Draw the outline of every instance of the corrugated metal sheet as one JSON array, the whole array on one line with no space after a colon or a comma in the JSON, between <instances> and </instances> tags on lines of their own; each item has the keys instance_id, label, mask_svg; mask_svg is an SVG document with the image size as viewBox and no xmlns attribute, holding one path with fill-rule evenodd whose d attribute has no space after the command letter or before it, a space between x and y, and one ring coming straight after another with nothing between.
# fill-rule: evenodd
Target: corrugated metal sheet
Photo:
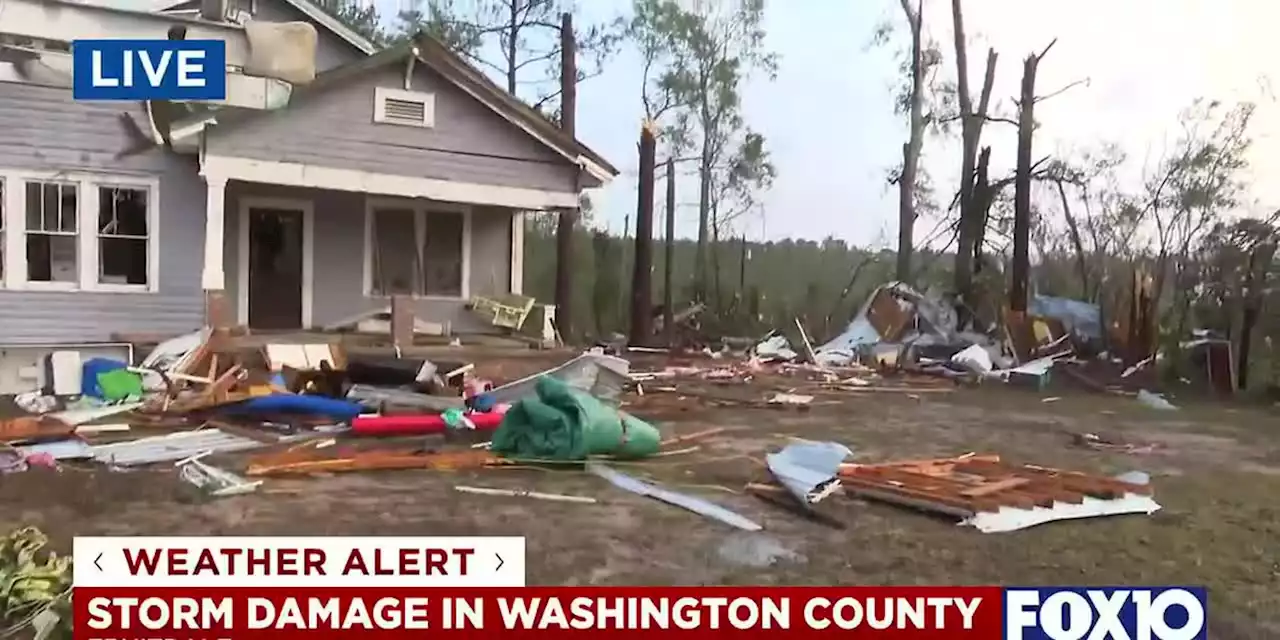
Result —
<instances>
[{"instance_id":1,"label":"corrugated metal sheet","mask_svg":"<svg viewBox=\"0 0 1280 640\"><path fill-rule=\"evenodd\" d=\"M69 439L60 441L46 442L15 447L26 457L37 455L47 455L56 460L63 460L86 459L92 457L92 449L88 443L77 439Z\"/></svg>"},{"instance_id":2,"label":"corrugated metal sheet","mask_svg":"<svg viewBox=\"0 0 1280 640\"><path fill-rule=\"evenodd\" d=\"M132 466L163 462L174 462L206 452L227 453L250 450L266 446L261 442L215 429L205 429L145 438L131 441L94 446L92 450L93 458L98 462L120 466ZM311 436L304 435L281 439L285 442L304 439Z\"/></svg>"},{"instance_id":3,"label":"corrugated metal sheet","mask_svg":"<svg viewBox=\"0 0 1280 640\"><path fill-rule=\"evenodd\" d=\"M838 474L841 463L853 453L843 444L832 442L798 442L790 444L780 452L766 455L766 464L775 478L803 504L814 504L838 490L840 485Z\"/></svg>"},{"instance_id":4,"label":"corrugated metal sheet","mask_svg":"<svg viewBox=\"0 0 1280 640\"><path fill-rule=\"evenodd\" d=\"M743 516L711 502L698 497L672 491L647 483L602 465L596 464L587 464L587 470L592 473L607 480L620 489L668 503L747 531L760 531L763 527L757 523Z\"/></svg>"},{"instance_id":5,"label":"corrugated metal sheet","mask_svg":"<svg viewBox=\"0 0 1280 640\"><path fill-rule=\"evenodd\" d=\"M574 388L588 393L600 400L616 405L623 389L629 381L629 361L612 356L588 352L580 355L554 368L512 382L492 390L490 394L497 403L513 403L526 396L533 395L536 383L543 375L554 377Z\"/></svg>"}]
</instances>

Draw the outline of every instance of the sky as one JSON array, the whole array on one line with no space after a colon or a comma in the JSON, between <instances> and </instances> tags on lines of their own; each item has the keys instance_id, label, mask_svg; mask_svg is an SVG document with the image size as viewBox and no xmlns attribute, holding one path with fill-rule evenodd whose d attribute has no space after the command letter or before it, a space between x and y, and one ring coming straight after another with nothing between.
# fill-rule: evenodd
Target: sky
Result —
<instances>
[{"instance_id":1,"label":"sky","mask_svg":"<svg viewBox=\"0 0 1280 640\"><path fill-rule=\"evenodd\" d=\"M1196 97L1258 103L1253 130L1254 201L1240 212L1253 215L1280 207L1280 183L1259 179L1280 172L1280 106L1270 90L1273 73L1280 65L1272 44L1280 3L1237 0L965 0L972 83L979 84L988 45L999 53L994 112L1010 116L1024 57L1058 40L1039 67L1038 95L1088 80L1037 106L1036 156L1069 155L1115 142L1131 156L1126 171L1134 181L1157 162L1179 127L1179 115ZM868 46L873 32L886 21L905 27L897 0L772 0L766 4L767 47L780 56L777 78L749 78L743 89L743 110L750 127L764 134L779 176L763 200L762 214L741 220L736 231L754 239L835 237L857 245L890 246L896 236L896 198L885 177L898 160L906 132L904 120L893 113L893 94L899 81L895 57L901 38L879 47ZM606 188L592 194L597 223L619 233L636 210L636 142L642 117L640 58L626 49L608 62L603 73L579 85L578 136L624 172ZM923 160L945 200L953 191L958 168L957 141L929 139ZM950 0L925 0L925 31L942 46L945 73L954 75ZM1012 125L993 123L984 130L984 144L993 145L993 176L1008 172L1013 165L1016 142ZM629 13L630 0L578 0L577 24L604 22ZM696 232L697 181L689 175L678 180L678 234L688 236ZM374 0L384 15L395 15L407 0ZM918 235L931 225L917 224Z\"/></svg>"},{"instance_id":2,"label":"sky","mask_svg":"<svg viewBox=\"0 0 1280 640\"><path fill-rule=\"evenodd\" d=\"M1269 76L1279 63L1273 44L1280 5L1246 0L966 0L973 83L978 84L988 45L1000 53L995 94L998 113L1011 114L1024 57L1058 40L1039 67L1038 93L1046 94L1083 79L1088 81L1038 105L1037 157L1054 153L1070 154L1114 141L1131 156L1129 171L1137 179L1145 168L1154 165L1179 127L1179 115L1196 97L1259 102L1255 123L1254 173L1262 177L1280 172L1280 109L1269 89ZM766 136L780 176L764 200L764 218L745 223L748 238L834 237L860 245L889 245L896 235L897 202L886 181L886 172L897 162L907 129L891 107L897 81L896 42L880 48L868 46L874 29L887 20L903 25L900 6L895 0L775 0L767 4L767 45L781 57L777 79L753 78L744 90L745 119ZM635 140L642 113L639 100L640 71L638 57L627 53L613 60L603 75L583 83L579 93L579 136L629 173L636 167ZM618 231L635 207L635 179L624 174L594 200L609 227ZM953 191L958 161L955 142L930 140L924 157L943 194ZM925 0L926 31L942 45L947 72L953 68L950 1ZM983 136L993 148L993 173L1013 168L1016 142L1012 125L992 124ZM680 233L692 234L696 228L696 185L690 177L679 183ZM1260 200L1246 214L1280 207L1280 185L1259 180L1253 194ZM606 16L626 11L628 2L589 1L585 14Z\"/></svg>"}]
</instances>

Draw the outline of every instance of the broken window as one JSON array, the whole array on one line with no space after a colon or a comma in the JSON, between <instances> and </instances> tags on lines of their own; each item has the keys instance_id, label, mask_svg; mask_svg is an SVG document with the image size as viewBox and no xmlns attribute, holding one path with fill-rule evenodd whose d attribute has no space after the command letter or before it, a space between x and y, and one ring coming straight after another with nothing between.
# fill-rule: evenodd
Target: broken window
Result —
<instances>
[{"instance_id":1,"label":"broken window","mask_svg":"<svg viewBox=\"0 0 1280 640\"><path fill-rule=\"evenodd\" d=\"M422 245L424 294L428 295L457 297L462 295L463 259L464 213L453 211L427 211L424 217L424 235Z\"/></svg>"},{"instance_id":2,"label":"broken window","mask_svg":"<svg viewBox=\"0 0 1280 640\"><path fill-rule=\"evenodd\" d=\"M26 225L27 279L32 282L76 283L78 279L78 188L76 184L60 182L34 182L26 182Z\"/></svg>"},{"instance_id":3,"label":"broken window","mask_svg":"<svg viewBox=\"0 0 1280 640\"><path fill-rule=\"evenodd\" d=\"M149 240L148 191L144 188L116 186L100 186L98 209L99 283L119 285L147 285L149 281Z\"/></svg>"},{"instance_id":4,"label":"broken window","mask_svg":"<svg viewBox=\"0 0 1280 640\"><path fill-rule=\"evenodd\" d=\"M428 211L403 208L388 208L374 210L371 228L371 294L379 296L400 295L459 297L463 295L463 246L465 231L465 214L455 211Z\"/></svg>"},{"instance_id":5,"label":"broken window","mask_svg":"<svg viewBox=\"0 0 1280 640\"><path fill-rule=\"evenodd\" d=\"M374 211L370 242L372 257L372 282L371 293L381 296L398 295L413 295L419 293L419 259L415 240L418 236L416 232L417 222L416 212L411 209L379 209Z\"/></svg>"}]
</instances>

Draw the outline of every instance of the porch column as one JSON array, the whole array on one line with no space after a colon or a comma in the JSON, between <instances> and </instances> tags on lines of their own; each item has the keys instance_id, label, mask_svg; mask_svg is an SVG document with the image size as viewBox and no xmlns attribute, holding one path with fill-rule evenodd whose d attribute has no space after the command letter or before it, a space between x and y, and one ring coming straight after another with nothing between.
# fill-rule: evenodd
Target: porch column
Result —
<instances>
[{"instance_id":1,"label":"porch column","mask_svg":"<svg viewBox=\"0 0 1280 640\"><path fill-rule=\"evenodd\" d=\"M202 275L202 288L206 291L221 291L225 289L224 261L225 209L225 189L227 181L226 177L205 175L205 180L207 185L205 238Z\"/></svg>"},{"instance_id":2,"label":"porch column","mask_svg":"<svg viewBox=\"0 0 1280 640\"><path fill-rule=\"evenodd\" d=\"M516 210L512 214L511 251L510 262L511 266L510 281L510 293L523 295L524 233L525 212Z\"/></svg>"},{"instance_id":3,"label":"porch column","mask_svg":"<svg viewBox=\"0 0 1280 640\"><path fill-rule=\"evenodd\" d=\"M204 326L220 330L228 325L230 320L225 296L224 251L225 219L225 189L227 181L225 177L206 175L206 218L202 278L202 288L204 292L205 311Z\"/></svg>"}]
</instances>

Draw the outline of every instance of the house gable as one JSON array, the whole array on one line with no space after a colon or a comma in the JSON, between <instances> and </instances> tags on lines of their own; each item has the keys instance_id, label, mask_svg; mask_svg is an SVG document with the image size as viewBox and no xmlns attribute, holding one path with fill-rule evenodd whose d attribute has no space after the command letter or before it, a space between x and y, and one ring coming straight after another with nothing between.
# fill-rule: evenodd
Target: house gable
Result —
<instances>
[{"instance_id":1,"label":"house gable","mask_svg":"<svg viewBox=\"0 0 1280 640\"><path fill-rule=\"evenodd\" d=\"M294 104L328 93L331 85L349 81L374 65L403 60L420 61L433 70L435 78L470 96L479 106L488 110L582 171L575 181L575 190L600 186L619 173L608 161L551 122L542 114L500 88L482 72L431 37L420 34L410 42L388 50L377 51L375 45L352 30L308 0L255 0L254 11L257 19L275 21L304 19L313 23L322 39L317 54L317 69L321 72L312 86L298 89L290 101ZM211 113L181 119L176 139L201 131L215 116ZM234 124L254 118L228 110L215 117L224 124ZM190 1L168 8L168 12L193 11L198 0ZM333 43L339 39L366 57L361 59ZM291 108L286 113L297 113L297 109Z\"/></svg>"},{"instance_id":2,"label":"house gable","mask_svg":"<svg viewBox=\"0 0 1280 640\"><path fill-rule=\"evenodd\" d=\"M360 74L346 74L347 68L336 72L345 76L339 80L318 79L316 89L301 95L295 103L283 111L254 113L240 121L216 124L206 142L206 151L212 155L297 164L448 181L576 194L580 189L580 168L559 152L534 137L433 70L415 63L409 90L428 97L432 114L430 127L374 122L378 95L405 91L405 68L409 58L385 54L384 64L357 65Z\"/></svg>"}]
</instances>

